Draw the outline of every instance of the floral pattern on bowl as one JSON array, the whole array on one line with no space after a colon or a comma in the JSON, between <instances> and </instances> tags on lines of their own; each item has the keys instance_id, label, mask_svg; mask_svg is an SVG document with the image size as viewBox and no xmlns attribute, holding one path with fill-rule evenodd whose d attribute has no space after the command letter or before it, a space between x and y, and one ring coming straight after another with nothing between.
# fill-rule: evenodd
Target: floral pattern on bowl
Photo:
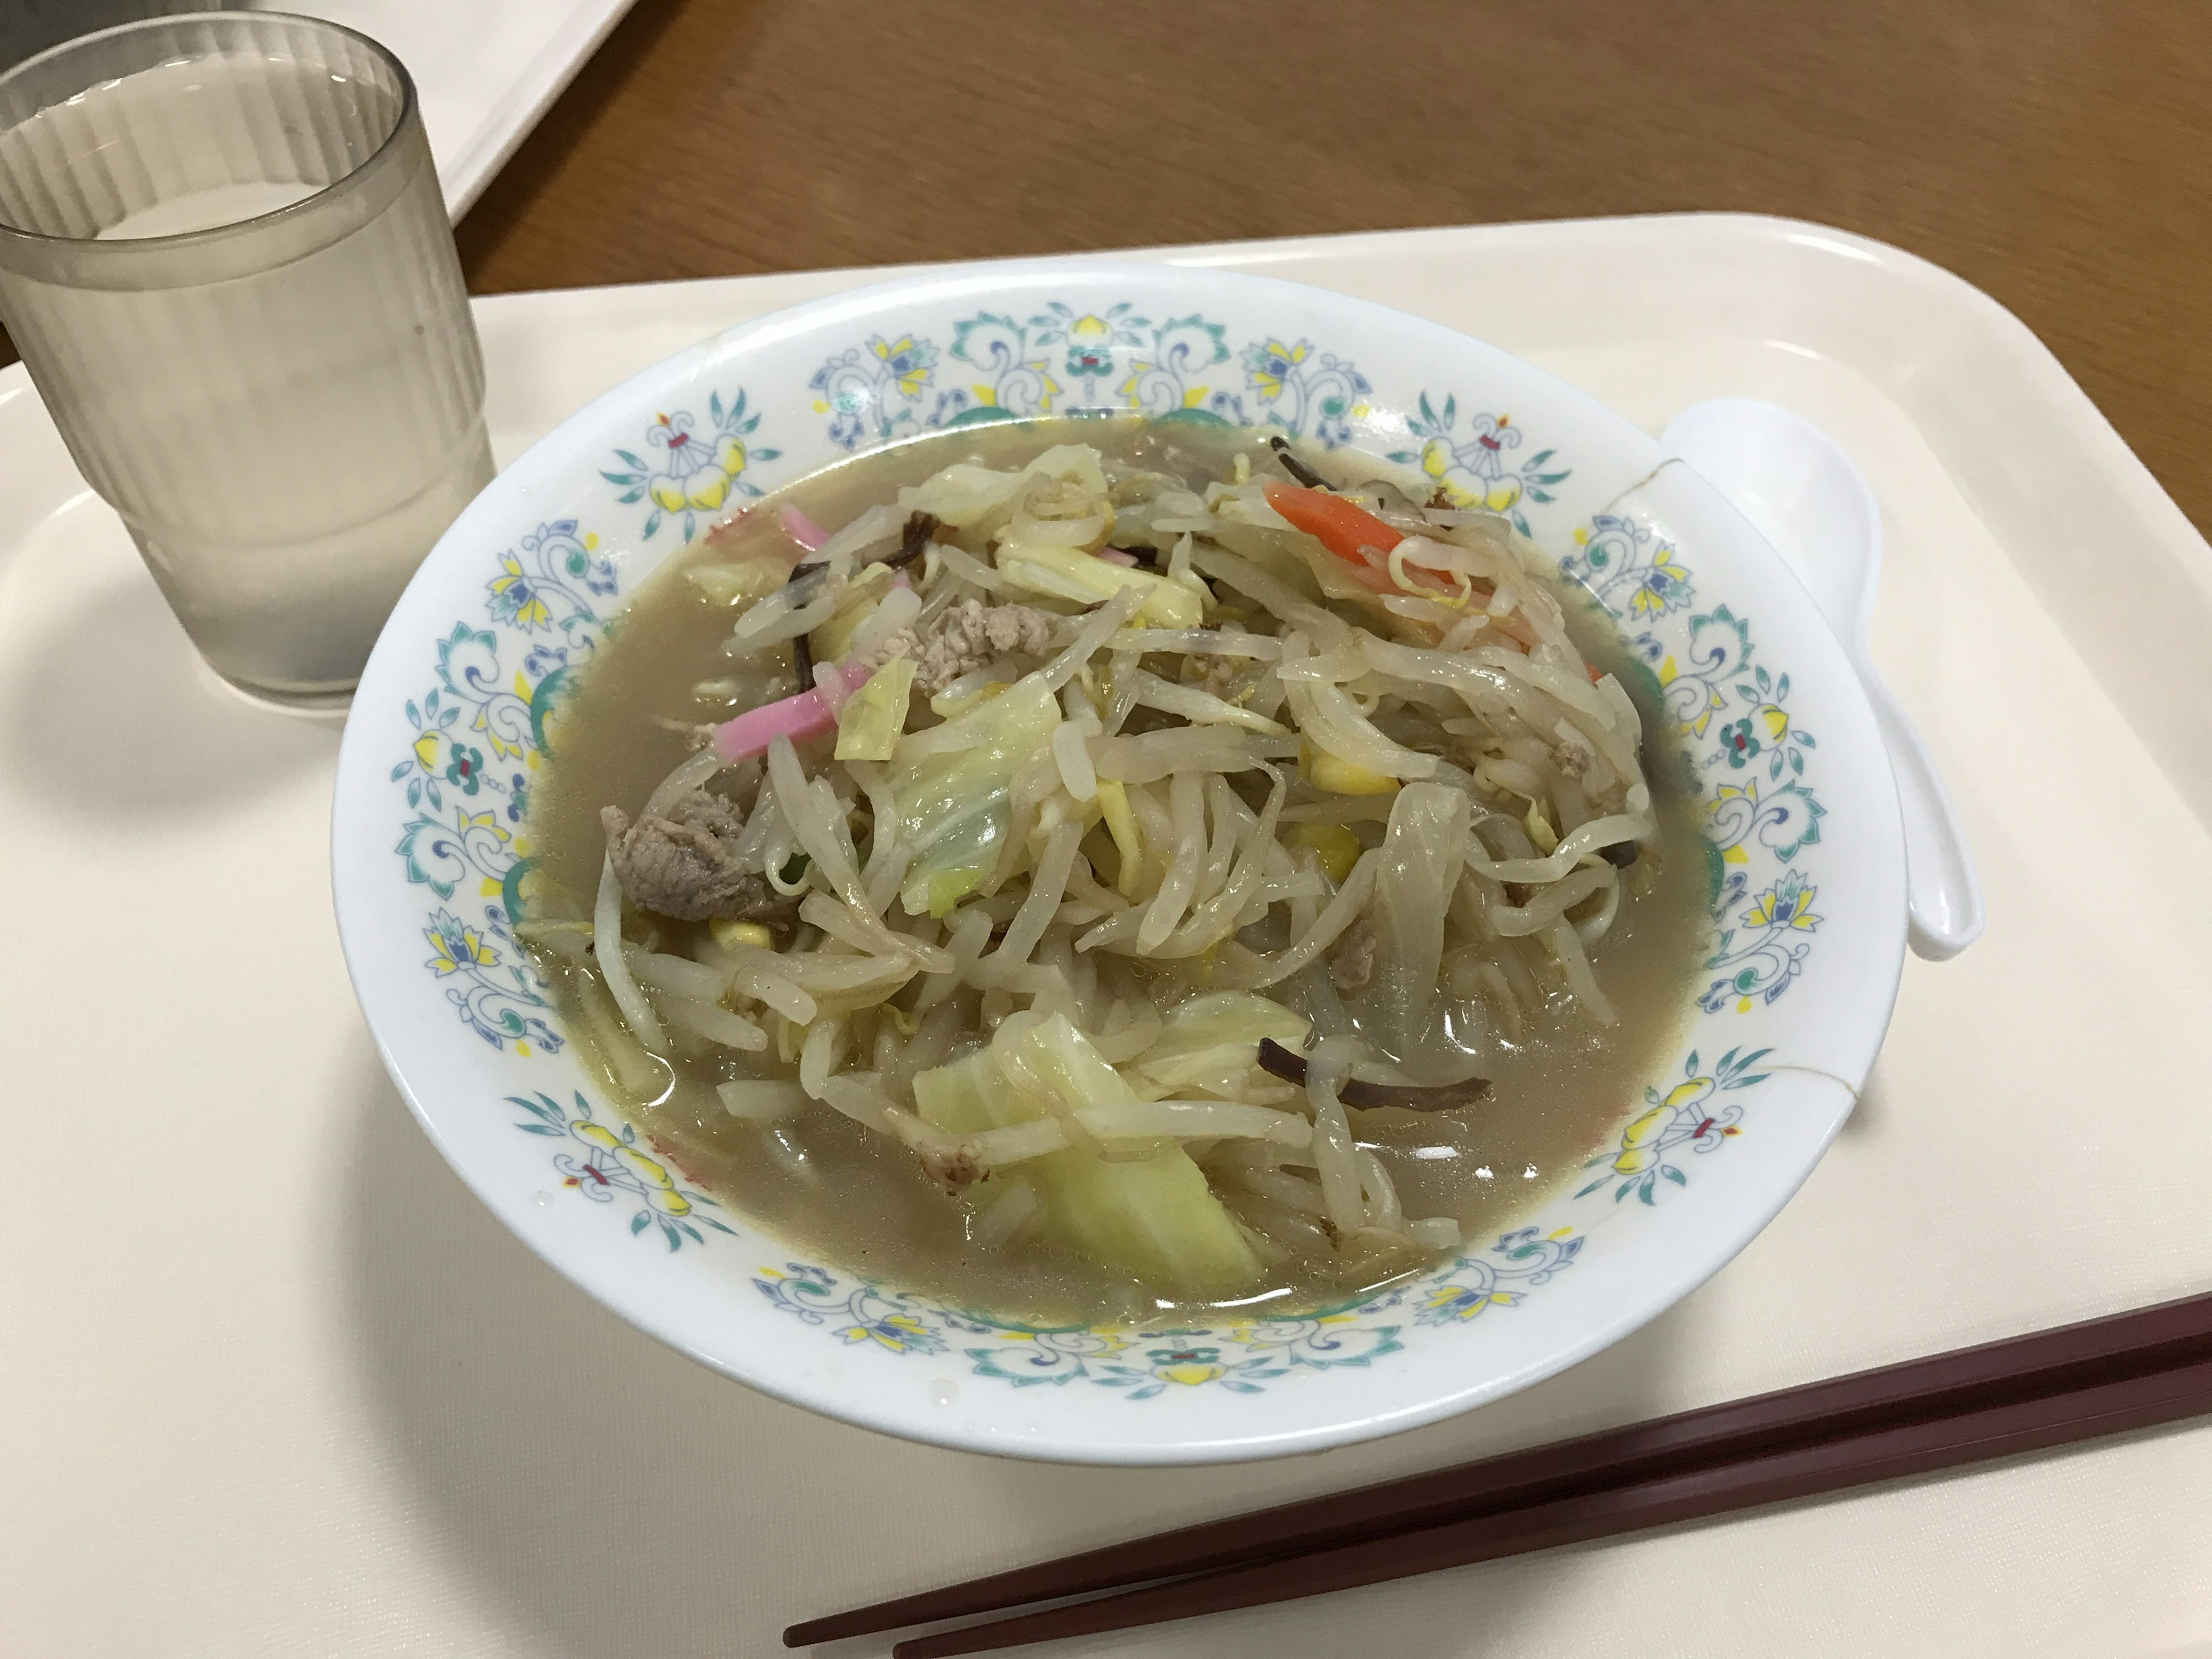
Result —
<instances>
[{"instance_id":1,"label":"floral pattern on bowl","mask_svg":"<svg viewBox=\"0 0 2212 1659\"><path fill-rule=\"evenodd\" d=\"M1089 413L1135 413L1154 418L1275 429L1334 448L1350 441L1353 424L1367 416L1369 383L1352 363L1302 339L1260 338L1232 349L1226 325L1196 314L1154 321L1126 300L1083 312L1060 300L1050 300L1026 319L983 311L955 323L948 350L920 331L878 334L827 359L809 380L814 414L829 416L828 436L847 451L945 428L994 421Z\"/></svg>"},{"instance_id":2,"label":"floral pattern on bowl","mask_svg":"<svg viewBox=\"0 0 2212 1659\"><path fill-rule=\"evenodd\" d=\"M1553 1370L1672 1300L1726 1258L1800 1180L1846 1109L1887 1008L1826 1020L1823 1006L1893 983L1902 946L1901 856L1881 837L1879 742L1818 618L1707 502L1639 505L1656 466L1649 441L1502 353L1361 303L1224 272L1012 267L819 303L757 349L737 330L611 392L509 470L441 543L386 632L349 729L334 831L334 872L349 964L395 1076L441 1149L505 1220L574 1279L640 1323L757 1387L890 1431L1040 1455L1164 1462L1301 1449L1434 1417ZM1297 1319L1257 1316L1167 1330L1048 1329L998 1321L789 1253L679 1179L590 1091L513 928L529 862L526 801L544 763L544 719L645 574L725 511L859 448L947 426L1073 410L1254 424L1416 465L1453 500L1507 512L1624 630L1692 760L1716 862L1715 945L1681 1050L1588 1171L1515 1230L1371 1297ZM939 1410L948 1367L1020 1403ZM1088 1399L1157 1401L1155 1429L1098 1418ZM1798 1017L1818 945L1838 959ZM1842 875L1814 876L1848 819ZM1634 1264L1672 1249L1663 1275Z\"/></svg>"},{"instance_id":3,"label":"floral pattern on bowl","mask_svg":"<svg viewBox=\"0 0 2212 1659\"><path fill-rule=\"evenodd\" d=\"M922 1298L801 1262L757 1269L754 1283L772 1305L842 1342L903 1356L935 1357L956 1352L971 1363L971 1375L1019 1389L1083 1382L1114 1390L1125 1401L1150 1401L1173 1388L1217 1387L1244 1395L1298 1372L1365 1366L1402 1351L1404 1328L1466 1322L1495 1308L1512 1306L1572 1263L1583 1242L1566 1228L1540 1237L1532 1226L1505 1234L1486 1252L1458 1254L1449 1263L1376 1294L1294 1316L1255 1318L1219 1326L1133 1329L1036 1326L941 1308Z\"/></svg>"}]
</instances>

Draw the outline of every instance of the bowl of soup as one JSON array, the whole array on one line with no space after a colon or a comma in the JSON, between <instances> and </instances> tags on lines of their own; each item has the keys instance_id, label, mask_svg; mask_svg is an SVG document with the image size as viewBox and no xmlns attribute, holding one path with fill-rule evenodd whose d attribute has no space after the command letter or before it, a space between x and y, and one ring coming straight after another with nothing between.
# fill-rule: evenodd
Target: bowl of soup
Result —
<instances>
[{"instance_id":1,"label":"bowl of soup","mask_svg":"<svg viewBox=\"0 0 2212 1659\"><path fill-rule=\"evenodd\" d=\"M596 399L514 463L440 541L385 629L348 721L333 812L334 892L350 972L389 1071L428 1134L483 1201L552 1267L638 1326L737 1380L835 1417L922 1441L1044 1459L1167 1463L1284 1455L1400 1430L1486 1402L1572 1364L1650 1319L1725 1264L1796 1191L1848 1115L1885 1031L1905 945L1903 851L1887 760L1851 670L1803 589L1743 519L1656 441L1565 384L1465 335L1375 305L1266 278L1170 266L1063 260L937 270L805 306L706 340Z\"/></svg>"}]
</instances>

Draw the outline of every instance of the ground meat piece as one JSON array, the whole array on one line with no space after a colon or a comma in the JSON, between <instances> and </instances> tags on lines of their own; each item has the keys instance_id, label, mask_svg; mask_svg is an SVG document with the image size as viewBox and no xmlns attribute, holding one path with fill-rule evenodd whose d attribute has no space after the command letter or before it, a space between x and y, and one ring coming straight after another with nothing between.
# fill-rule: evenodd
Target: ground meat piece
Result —
<instances>
[{"instance_id":1,"label":"ground meat piece","mask_svg":"<svg viewBox=\"0 0 2212 1659\"><path fill-rule=\"evenodd\" d=\"M735 842L743 826L738 810L726 799L699 790L678 799L664 816L646 816L633 824L617 807L607 806L601 816L610 854L623 891L637 907L680 920L743 919L788 927L797 914L797 901L777 892L762 876L739 871L733 857Z\"/></svg>"},{"instance_id":2,"label":"ground meat piece","mask_svg":"<svg viewBox=\"0 0 2212 1659\"><path fill-rule=\"evenodd\" d=\"M1563 742L1553 747L1553 762L1563 774L1571 778L1580 778L1588 769L1592 759L1591 752L1578 743Z\"/></svg>"},{"instance_id":3,"label":"ground meat piece","mask_svg":"<svg viewBox=\"0 0 2212 1659\"><path fill-rule=\"evenodd\" d=\"M863 667L872 672L898 656L916 654L917 641L911 629L901 629L879 637L866 648L853 650L843 660L842 665Z\"/></svg>"},{"instance_id":4,"label":"ground meat piece","mask_svg":"<svg viewBox=\"0 0 2212 1659\"><path fill-rule=\"evenodd\" d=\"M1200 683L1202 689L1216 697L1228 699L1242 666L1237 659L1222 657L1212 659L1204 670Z\"/></svg>"},{"instance_id":5,"label":"ground meat piece","mask_svg":"<svg viewBox=\"0 0 2212 1659\"><path fill-rule=\"evenodd\" d=\"M1338 938L1328 951L1331 981L1342 995L1355 995L1365 988L1373 976L1376 944L1375 930L1370 916L1362 913Z\"/></svg>"},{"instance_id":6,"label":"ground meat piece","mask_svg":"<svg viewBox=\"0 0 2212 1659\"><path fill-rule=\"evenodd\" d=\"M917 1154L923 1170L931 1180L949 1192L957 1193L988 1174L970 1146L965 1143L950 1149L931 1148L922 1149Z\"/></svg>"},{"instance_id":7,"label":"ground meat piece","mask_svg":"<svg viewBox=\"0 0 2212 1659\"><path fill-rule=\"evenodd\" d=\"M1012 652L1041 656L1047 652L1058 617L1036 608L1017 604L988 605L971 598L949 609L927 629L916 651L916 686L931 696L957 678Z\"/></svg>"}]
</instances>

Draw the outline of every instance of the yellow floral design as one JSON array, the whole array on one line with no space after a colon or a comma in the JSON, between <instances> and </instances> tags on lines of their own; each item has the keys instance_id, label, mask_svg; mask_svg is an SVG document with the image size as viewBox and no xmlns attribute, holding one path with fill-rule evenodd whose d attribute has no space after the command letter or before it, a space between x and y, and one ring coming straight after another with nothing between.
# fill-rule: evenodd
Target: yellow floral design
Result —
<instances>
[{"instance_id":1,"label":"yellow floral design","mask_svg":"<svg viewBox=\"0 0 2212 1659\"><path fill-rule=\"evenodd\" d=\"M673 1217L689 1215L693 1206L678 1189L664 1165L639 1152L616 1133L594 1121L572 1121L569 1132L580 1140L612 1156L636 1180L641 1194L659 1213Z\"/></svg>"},{"instance_id":2,"label":"yellow floral design","mask_svg":"<svg viewBox=\"0 0 2212 1659\"><path fill-rule=\"evenodd\" d=\"M871 1340L894 1352L902 1352L932 1338L933 1334L920 1321L906 1314L890 1314L867 1324L848 1327L839 1334L851 1344Z\"/></svg>"},{"instance_id":3,"label":"yellow floral design","mask_svg":"<svg viewBox=\"0 0 2212 1659\"><path fill-rule=\"evenodd\" d=\"M1649 623L1689 605L1694 596L1692 573L1681 561L1674 545L1640 523L1613 514L1601 514L1572 532L1578 550L1561 560L1562 577L1584 585L1611 613L1625 621ZM1540 463L1533 459L1523 472Z\"/></svg>"},{"instance_id":4,"label":"yellow floral design","mask_svg":"<svg viewBox=\"0 0 2212 1659\"><path fill-rule=\"evenodd\" d=\"M444 977L467 968L491 967L500 961L497 952L486 944L478 930L468 927L448 911L442 908L433 914L432 925L422 931L434 952L428 964L437 976Z\"/></svg>"},{"instance_id":5,"label":"yellow floral design","mask_svg":"<svg viewBox=\"0 0 2212 1659\"><path fill-rule=\"evenodd\" d=\"M1633 1194L1647 1205L1656 1203L1662 1182L1686 1187L1689 1177L1670 1157L1684 1151L1708 1154L1739 1133L1743 1108L1718 1099L1724 1092L1756 1086L1768 1077L1753 1068L1771 1051L1730 1049L1708 1069L1701 1066L1698 1053L1692 1051L1684 1065L1685 1079L1662 1095L1656 1087L1645 1087L1646 1109L1624 1129L1617 1152L1599 1152L1585 1166L1601 1172L1573 1195L1580 1199L1612 1182L1616 1203Z\"/></svg>"},{"instance_id":6,"label":"yellow floral design","mask_svg":"<svg viewBox=\"0 0 2212 1659\"><path fill-rule=\"evenodd\" d=\"M1420 450L1393 452L1390 459L1418 465L1434 486L1458 507L1486 510L1506 517L1523 536L1532 533L1521 508L1522 503L1547 504L1555 500L1549 489L1571 477L1571 468L1545 470L1557 452L1548 447L1508 463L1508 454L1522 449L1525 436L1507 413L1474 412L1462 434L1456 397L1448 397L1440 414L1424 392L1407 422L1410 434L1422 441Z\"/></svg>"},{"instance_id":7,"label":"yellow floral design","mask_svg":"<svg viewBox=\"0 0 2212 1659\"><path fill-rule=\"evenodd\" d=\"M1713 798L1705 805L1707 817L1717 821L1730 810L1729 804L1735 801L1749 801L1756 805L1756 798L1748 787L1723 784L1717 787ZM1744 843L1739 841L1726 846L1720 854L1724 863L1737 865L1748 864L1748 851Z\"/></svg>"},{"instance_id":8,"label":"yellow floral design","mask_svg":"<svg viewBox=\"0 0 2212 1659\"><path fill-rule=\"evenodd\" d=\"M1655 1105L1634 1120L1622 1133L1620 1151L1611 1164L1617 1172L1626 1176L1638 1175L1660 1161L1656 1144L1678 1112L1701 1102L1713 1092L1717 1084L1710 1078L1698 1077L1674 1087Z\"/></svg>"},{"instance_id":9,"label":"yellow floral design","mask_svg":"<svg viewBox=\"0 0 2212 1659\"><path fill-rule=\"evenodd\" d=\"M1249 384L1263 403L1279 400L1292 374L1305 360L1312 349L1310 343L1301 341L1293 345L1272 337L1261 345L1246 349L1245 358Z\"/></svg>"},{"instance_id":10,"label":"yellow floral design","mask_svg":"<svg viewBox=\"0 0 2212 1659\"><path fill-rule=\"evenodd\" d=\"M544 598L537 592L515 555L509 550L498 556L501 574L488 585L495 606L524 629L550 627L551 615Z\"/></svg>"},{"instance_id":11,"label":"yellow floral design","mask_svg":"<svg viewBox=\"0 0 2212 1659\"><path fill-rule=\"evenodd\" d=\"M581 1160L563 1151L551 1160L565 1187L595 1203L610 1204L623 1194L643 1203L629 1218L629 1231L634 1237L656 1227L670 1252L677 1251L685 1240L704 1243L701 1225L727 1235L732 1231L710 1212L720 1207L711 1197L677 1188L665 1167L638 1149L635 1128L625 1123L611 1128L594 1121L589 1103L580 1091L574 1094L573 1115L550 1095L507 1096L508 1103L529 1112L530 1118L514 1126L529 1134L576 1141L587 1150Z\"/></svg>"},{"instance_id":12,"label":"yellow floral design","mask_svg":"<svg viewBox=\"0 0 2212 1659\"><path fill-rule=\"evenodd\" d=\"M891 342L877 337L867 342L871 352L891 371L891 379L902 396L909 400L917 398L930 380L934 355L933 349L926 348L908 334Z\"/></svg>"},{"instance_id":13,"label":"yellow floral design","mask_svg":"<svg viewBox=\"0 0 2212 1659\"><path fill-rule=\"evenodd\" d=\"M701 441L691 434L690 416L660 415L651 438L669 453L669 470L653 477L648 485L649 498L665 513L717 511L728 498L731 483L746 469L747 455L744 445L734 435L724 434L702 451L693 448Z\"/></svg>"},{"instance_id":14,"label":"yellow floral design","mask_svg":"<svg viewBox=\"0 0 2212 1659\"><path fill-rule=\"evenodd\" d=\"M1126 407L1133 410L1143 410L1146 386L1154 378L1164 374L1175 378L1160 364L1151 361L1137 360L1131 362L1131 373L1115 389L1115 394ZM1198 409L1208 396L1208 387L1203 384L1182 386L1174 396L1173 406L1183 410Z\"/></svg>"},{"instance_id":15,"label":"yellow floral design","mask_svg":"<svg viewBox=\"0 0 2212 1659\"><path fill-rule=\"evenodd\" d=\"M1033 374L1037 412L1050 412L1055 398L1064 391L1062 386L1048 373L1046 359L1039 358L1023 362L1018 368ZM971 384L969 391L976 404L982 407L1000 406L997 386L979 382Z\"/></svg>"},{"instance_id":16,"label":"yellow floral design","mask_svg":"<svg viewBox=\"0 0 2212 1659\"><path fill-rule=\"evenodd\" d=\"M1802 931L1814 931L1822 919L1810 912L1818 889L1806 884L1793 871L1775 886L1758 894L1744 914L1744 925L1753 927L1784 927Z\"/></svg>"},{"instance_id":17,"label":"yellow floral design","mask_svg":"<svg viewBox=\"0 0 2212 1659\"><path fill-rule=\"evenodd\" d=\"M1522 498L1522 484L1518 476L1511 473L1487 479L1461 466L1449 445L1435 438L1425 442L1419 456L1422 470L1457 507L1504 514Z\"/></svg>"},{"instance_id":18,"label":"yellow floral design","mask_svg":"<svg viewBox=\"0 0 2212 1659\"><path fill-rule=\"evenodd\" d=\"M957 1346L974 1363L971 1375L1024 1387L1085 1382L1114 1389L1133 1402L1191 1389L1251 1395L1293 1373L1366 1366L1403 1348L1400 1339L1408 1312L1419 1325L1440 1325L1469 1319L1492 1307L1514 1304L1577 1258L1584 1242L1573 1228L1562 1227L1545 1235L1530 1226L1501 1236L1487 1250L1459 1255L1443 1266L1436 1281L1422 1285L1400 1284L1315 1314L1276 1319L1247 1318L1220 1328L1151 1332L1081 1325L1036 1328L948 1310L801 1261L757 1269L753 1283L773 1306L852 1346L901 1354L943 1355Z\"/></svg>"},{"instance_id":19,"label":"yellow floral design","mask_svg":"<svg viewBox=\"0 0 2212 1659\"><path fill-rule=\"evenodd\" d=\"M748 447L744 438L759 426L760 416L747 413L747 395L740 390L726 407L718 392L709 393L708 428L701 431L690 410L659 411L646 434L648 445L660 454L656 461L625 449L614 452L628 471L604 471L601 476L625 490L617 499L623 505L649 499L653 507L640 534L649 540L666 517L680 519L685 540L694 535L699 514L716 513L736 496L757 496L761 491L741 477L752 464L778 459L778 450Z\"/></svg>"},{"instance_id":20,"label":"yellow floral design","mask_svg":"<svg viewBox=\"0 0 2212 1659\"><path fill-rule=\"evenodd\" d=\"M1468 1293L1461 1286L1439 1284L1427 1292L1423 1306L1431 1312L1461 1319L1470 1318L1482 1308L1492 1305L1510 1305L1516 1299L1513 1294L1503 1291Z\"/></svg>"},{"instance_id":21,"label":"yellow floral design","mask_svg":"<svg viewBox=\"0 0 2212 1659\"><path fill-rule=\"evenodd\" d=\"M1785 710L1774 702L1765 702L1755 708L1749 717L1765 727L1768 742L1779 742L1790 730L1790 717Z\"/></svg>"},{"instance_id":22,"label":"yellow floral design","mask_svg":"<svg viewBox=\"0 0 2212 1659\"><path fill-rule=\"evenodd\" d=\"M1663 615L1679 603L1675 594L1686 589L1692 580L1690 571L1674 556L1672 547L1663 543L1628 600L1630 611L1638 619L1650 620Z\"/></svg>"}]
</instances>

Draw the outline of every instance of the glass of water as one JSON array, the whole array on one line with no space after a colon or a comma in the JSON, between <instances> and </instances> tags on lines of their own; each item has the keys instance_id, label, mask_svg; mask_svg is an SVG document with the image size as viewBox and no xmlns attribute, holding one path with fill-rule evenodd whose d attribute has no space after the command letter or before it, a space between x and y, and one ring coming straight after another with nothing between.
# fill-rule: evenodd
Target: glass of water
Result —
<instances>
[{"instance_id":1,"label":"glass of water","mask_svg":"<svg viewBox=\"0 0 2212 1659\"><path fill-rule=\"evenodd\" d=\"M343 701L407 580L445 528L493 474L483 412L483 362L412 82L399 63L374 41L336 25L273 13L206 13L130 24L66 43L0 74L0 313L87 482L120 514L182 624L213 669L250 695L310 708Z\"/></svg>"}]
</instances>

